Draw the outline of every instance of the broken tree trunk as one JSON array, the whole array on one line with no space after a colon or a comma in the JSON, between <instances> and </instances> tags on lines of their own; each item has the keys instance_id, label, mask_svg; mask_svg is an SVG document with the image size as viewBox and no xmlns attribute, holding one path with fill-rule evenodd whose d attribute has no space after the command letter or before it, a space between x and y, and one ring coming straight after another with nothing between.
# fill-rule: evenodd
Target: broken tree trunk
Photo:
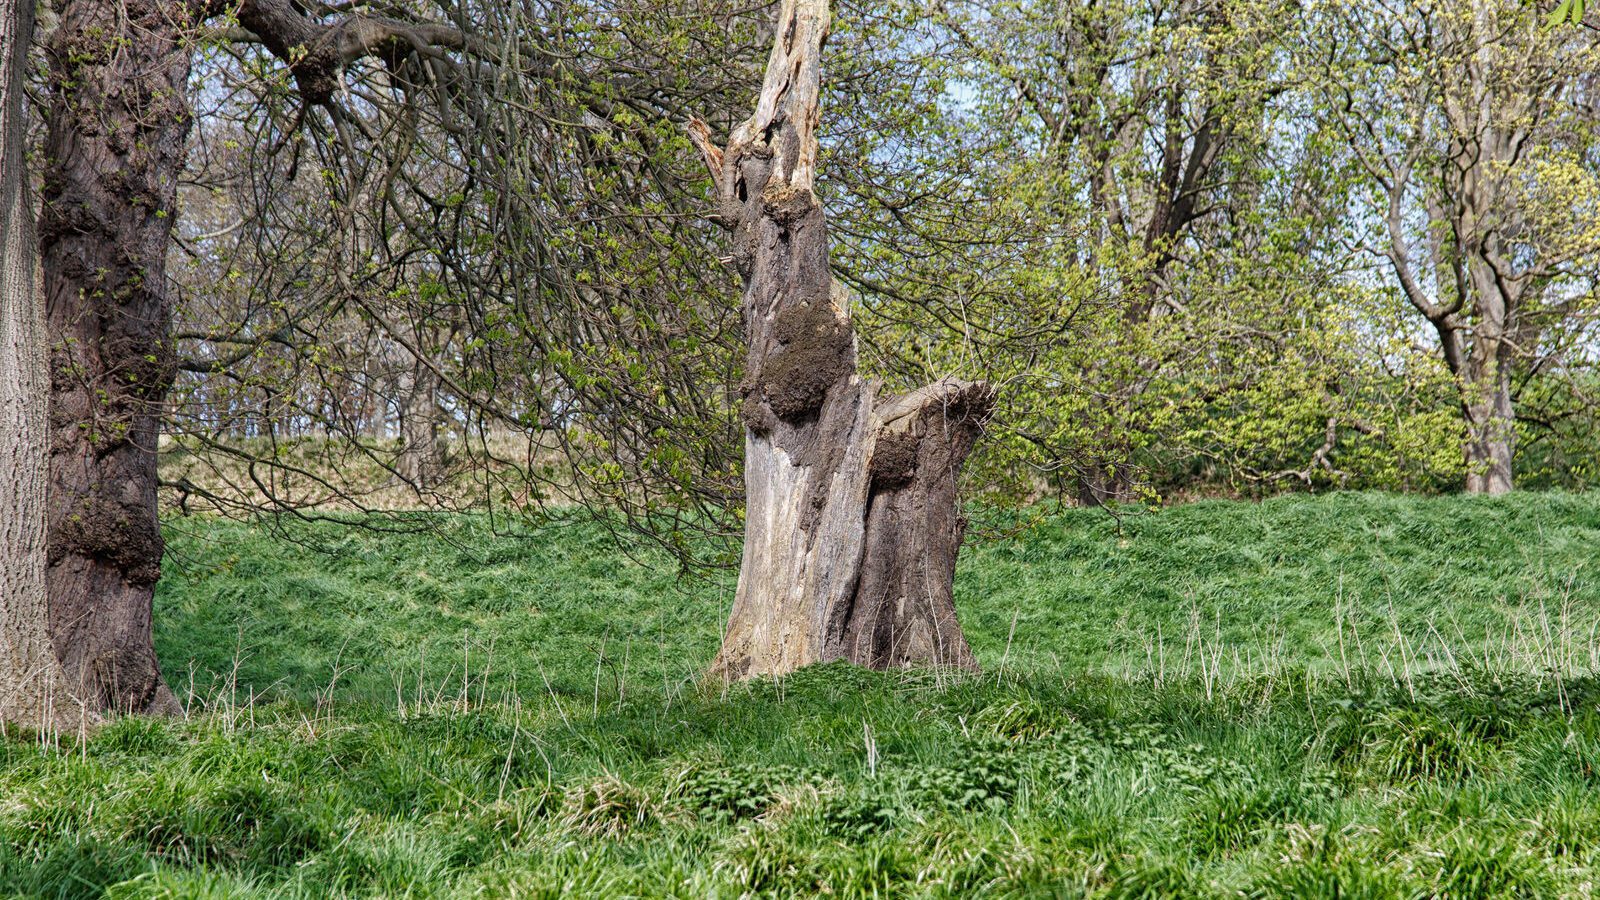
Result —
<instances>
[{"instance_id":1,"label":"broken tree trunk","mask_svg":"<svg viewBox=\"0 0 1600 900\"><path fill-rule=\"evenodd\" d=\"M741 307L749 349L744 383L746 534L739 584L722 646L711 671L725 680L784 673L811 663L841 659L877 668L923 665L977 668L953 610L952 579L964 525L956 495L957 473L994 405L994 391L987 385L949 379L879 402L873 385L860 378L847 295L831 279L824 214L814 193L821 49L830 23L826 0L782 0L773 50L755 113L731 133L726 149L716 147L704 122L690 122L690 133L711 171L720 199L719 220L734 233L733 259L746 285Z\"/></svg>"}]
</instances>

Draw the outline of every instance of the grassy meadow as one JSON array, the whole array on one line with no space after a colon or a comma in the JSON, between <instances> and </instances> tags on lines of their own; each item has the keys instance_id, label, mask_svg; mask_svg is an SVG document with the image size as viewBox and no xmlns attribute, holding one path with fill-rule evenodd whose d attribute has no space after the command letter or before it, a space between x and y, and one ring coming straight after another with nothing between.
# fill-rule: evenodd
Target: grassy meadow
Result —
<instances>
[{"instance_id":1,"label":"grassy meadow","mask_svg":"<svg viewBox=\"0 0 1600 900\"><path fill-rule=\"evenodd\" d=\"M728 689L701 681L733 591L731 577L681 581L664 556L619 553L602 528L579 519L524 526L454 515L414 535L300 523L279 531L198 517L172 520L155 632L169 682L191 709L187 721L118 720L84 740L12 733L0 745L0 897L969 897L1590 897L1600 857L1600 496L1525 493L1497 499L1336 494L1245 503L1208 501L1115 520L1100 511L979 512L956 579L958 605L984 674L873 673L836 665Z\"/></svg>"}]
</instances>

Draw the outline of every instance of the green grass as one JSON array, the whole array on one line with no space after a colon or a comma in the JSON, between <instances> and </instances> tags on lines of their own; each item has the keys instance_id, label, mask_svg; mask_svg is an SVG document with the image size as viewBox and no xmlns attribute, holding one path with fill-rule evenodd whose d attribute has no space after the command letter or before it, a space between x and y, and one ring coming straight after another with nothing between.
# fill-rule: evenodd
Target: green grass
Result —
<instances>
[{"instance_id":1,"label":"green grass","mask_svg":"<svg viewBox=\"0 0 1600 900\"><path fill-rule=\"evenodd\" d=\"M679 583L665 557L619 555L596 526L572 520L497 535L482 518L441 519L434 535L400 535L296 525L286 539L247 526L192 519L171 522L171 555L157 605L157 644L172 684L194 711L189 722L118 721L87 740L44 749L27 735L0 742L0 895L63 897L320 896L996 896L1501 897L1586 896L1600 855L1600 653L1599 496L1519 495L1494 500L1353 494L1243 504L1208 501L1122 521L1082 510L1032 519L982 513L958 575L958 605L985 675L875 674L833 665L726 691L700 683L732 591L728 579Z\"/></svg>"}]
</instances>

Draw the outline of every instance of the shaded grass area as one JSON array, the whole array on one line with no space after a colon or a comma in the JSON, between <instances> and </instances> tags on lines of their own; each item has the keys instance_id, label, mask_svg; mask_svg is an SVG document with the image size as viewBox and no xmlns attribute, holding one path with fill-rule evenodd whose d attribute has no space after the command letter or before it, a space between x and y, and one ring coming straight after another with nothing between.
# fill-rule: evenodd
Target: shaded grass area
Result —
<instances>
[{"instance_id":1,"label":"shaded grass area","mask_svg":"<svg viewBox=\"0 0 1600 900\"><path fill-rule=\"evenodd\" d=\"M964 556L957 599L986 674L978 678L823 667L725 692L698 682L731 591L727 582L678 583L665 560L619 556L593 526L569 521L496 537L481 519L452 519L434 536L378 535L317 525L296 533L330 555L230 523L179 521L157 611L159 651L195 711L191 722L119 721L87 741L44 750L25 736L0 743L0 894L55 897L322 896L688 896L1498 897L1587 896L1600 845L1600 688L1590 676L1597 599L1591 564L1600 498L1529 494L1494 500L1339 495L1248 504L1204 503L1115 522L1098 513L1056 513L1004 540L980 541ZM1022 520L988 513L982 530L1008 530Z\"/></svg>"}]
</instances>

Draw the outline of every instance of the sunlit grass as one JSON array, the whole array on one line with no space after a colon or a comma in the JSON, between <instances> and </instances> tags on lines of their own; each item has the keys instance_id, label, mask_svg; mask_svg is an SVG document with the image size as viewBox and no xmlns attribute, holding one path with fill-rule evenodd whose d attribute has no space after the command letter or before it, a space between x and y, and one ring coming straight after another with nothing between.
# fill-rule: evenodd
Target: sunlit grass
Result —
<instances>
[{"instance_id":1,"label":"sunlit grass","mask_svg":"<svg viewBox=\"0 0 1600 900\"><path fill-rule=\"evenodd\" d=\"M957 600L986 673L976 677L930 672L876 674L834 665L731 690L700 682L731 590L726 579L680 584L664 559L627 560L592 526L571 521L496 537L481 519L447 519L441 534L404 536L299 527L293 543L241 526L191 519L172 523L173 553L157 609L159 650L192 715L188 722L117 721L85 743L15 735L0 747L0 893L48 897L335 896L1461 896L1586 896L1600 847L1600 686L1592 678L1600 598L1589 563L1600 532L1600 501L1561 495L1434 499L1344 495L1243 504L1204 503L1116 522L1096 512L1051 516L1008 541L980 541L965 554ZM979 523L1000 531L1015 519L986 513Z\"/></svg>"}]
</instances>

